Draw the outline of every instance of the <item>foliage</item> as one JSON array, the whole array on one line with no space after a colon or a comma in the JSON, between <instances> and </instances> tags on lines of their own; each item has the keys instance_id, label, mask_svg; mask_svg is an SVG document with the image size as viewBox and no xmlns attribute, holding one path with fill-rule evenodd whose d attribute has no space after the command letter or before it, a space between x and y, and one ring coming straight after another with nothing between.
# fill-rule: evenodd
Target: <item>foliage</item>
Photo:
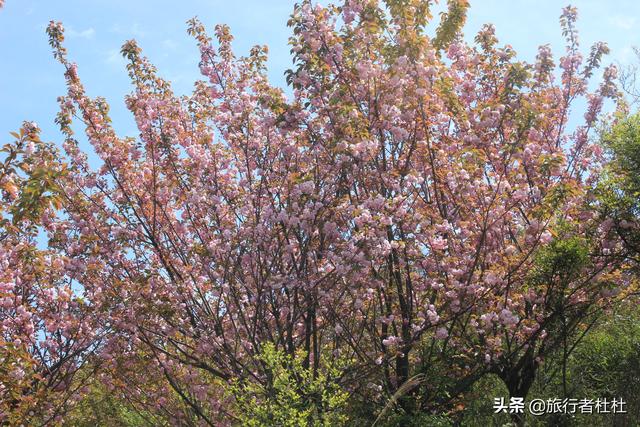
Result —
<instances>
[{"instance_id":1,"label":"foliage","mask_svg":"<svg viewBox=\"0 0 640 427\"><path fill-rule=\"evenodd\" d=\"M636 264L640 261L640 234L638 234L640 217L640 115L636 114L629 116L619 117L617 122L605 132L602 139L611 156L611 161L608 166L608 172L607 179L602 182L601 187L603 206L607 215L614 221L615 228L623 240L627 248L635 258Z\"/></svg>"},{"instance_id":2,"label":"foliage","mask_svg":"<svg viewBox=\"0 0 640 427\"><path fill-rule=\"evenodd\" d=\"M65 418L64 426L82 427L99 426L109 427L136 426L164 426L170 424L161 422L158 418L149 414L141 413L133 409L125 397L121 395L115 395L107 390L100 383L92 385L85 393L82 399L70 412Z\"/></svg>"},{"instance_id":3,"label":"foliage","mask_svg":"<svg viewBox=\"0 0 640 427\"><path fill-rule=\"evenodd\" d=\"M637 385L640 372L638 361L638 346L640 342L638 313L634 301L630 301L601 317L592 331L579 342L569 359L568 367L569 387L565 395L562 378L558 373L562 362L562 353L558 352L547 359L538 373L527 399L554 399L567 397L581 399L623 398L626 403L627 414L577 414L572 417L559 415L527 416L526 423L531 426L577 426L634 425L639 416L637 410L638 406ZM509 423L508 414L495 414L492 405L494 397L508 397L508 392L496 376L489 375L476 382L464 398L465 408L457 419L450 418L465 426L501 426Z\"/></svg>"},{"instance_id":4,"label":"foliage","mask_svg":"<svg viewBox=\"0 0 640 427\"><path fill-rule=\"evenodd\" d=\"M346 410L348 395L336 382L339 369L329 366L326 372L315 373L311 370L302 366L303 354L299 353L293 358L278 350L271 344L267 343L262 350L259 359L264 364L267 377L265 382L255 382L237 383L231 389L238 407L237 420L241 425L252 426L264 426L268 425L293 427L314 426L336 426L347 425L348 417Z\"/></svg>"}]
</instances>

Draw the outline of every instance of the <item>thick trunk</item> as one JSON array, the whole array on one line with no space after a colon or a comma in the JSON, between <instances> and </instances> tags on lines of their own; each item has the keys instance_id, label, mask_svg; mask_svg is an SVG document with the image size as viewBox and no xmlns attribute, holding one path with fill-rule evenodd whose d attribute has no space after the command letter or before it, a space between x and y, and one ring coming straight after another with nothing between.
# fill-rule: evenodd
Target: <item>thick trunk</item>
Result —
<instances>
[{"instance_id":1,"label":"thick trunk","mask_svg":"<svg viewBox=\"0 0 640 427\"><path fill-rule=\"evenodd\" d=\"M524 426L525 414L527 409L526 398L531 387L535 379L536 372L539 364L536 361L531 347L516 364L502 370L498 374L505 384L509 392L510 398L522 398L525 404L524 410L520 413L510 413L513 422L518 426Z\"/></svg>"},{"instance_id":2,"label":"thick trunk","mask_svg":"<svg viewBox=\"0 0 640 427\"><path fill-rule=\"evenodd\" d=\"M403 352L403 357L396 357L396 365L397 385L400 389L409 379L409 353L410 349L407 345ZM403 395L399 397L399 403L404 412L408 415L412 414L414 411L415 405L413 397L413 388L412 388L405 391Z\"/></svg>"},{"instance_id":3,"label":"thick trunk","mask_svg":"<svg viewBox=\"0 0 640 427\"><path fill-rule=\"evenodd\" d=\"M522 398L525 403L525 407L522 413L511 413L510 415L514 423L519 426L524 425L525 414L526 410L526 398L535 377L535 370L528 369L515 373L505 380L509 393L510 397L515 397Z\"/></svg>"}]
</instances>

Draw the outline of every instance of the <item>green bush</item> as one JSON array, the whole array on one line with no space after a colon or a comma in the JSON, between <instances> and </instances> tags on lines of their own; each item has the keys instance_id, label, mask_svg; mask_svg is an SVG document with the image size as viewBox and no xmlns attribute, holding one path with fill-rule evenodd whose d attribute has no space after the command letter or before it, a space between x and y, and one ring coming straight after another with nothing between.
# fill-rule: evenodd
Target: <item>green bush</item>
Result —
<instances>
[{"instance_id":1,"label":"green bush","mask_svg":"<svg viewBox=\"0 0 640 427\"><path fill-rule=\"evenodd\" d=\"M236 383L230 388L238 407L236 413L240 425L249 427L272 426L292 427L325 426L337 426L346 425L348 421L346 407L349 395L337 385L338 368L335 364L323 372L317 372L315 378L312 368L305 368L302 363L305 355L300 353L293 358L277 350L273 344L265 344L259 359L265 364L268 377L264 382L248 381Z\"/></svg>"}]
</instances>

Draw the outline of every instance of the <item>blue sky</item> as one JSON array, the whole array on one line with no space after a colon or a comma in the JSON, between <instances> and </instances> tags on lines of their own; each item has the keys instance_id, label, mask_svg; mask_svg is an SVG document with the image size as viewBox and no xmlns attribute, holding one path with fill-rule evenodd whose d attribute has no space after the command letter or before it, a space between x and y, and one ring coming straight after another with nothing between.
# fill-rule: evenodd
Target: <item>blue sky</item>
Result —
<instances>
[{"instance_id":1,"label":"blue sky","mask_svg":"<svg viewBox=\"0 0 640 427\"><path fill-rule=\"evenodd\" d=\"M67 29L66 45L71 60L78 64L80 75L91 96L104 96L109 101L116 130L122 134L135 135L134 122L124 106L124 97L131 89L119 50L125 40L135 38L163 76L173 82L176 93L188 93L194 80L198 79L198 53L194 42L186 33L186 20L197 15L209 29L217 23L228 23L235 37L235 50L238 55L246 54L253 44L267 44L270 50L269 69L272 82L284 87L283 73L291 64L287 42L289 32L286 23L295 0L184 0L171 2L164 0L6 0L5 8L0 11L0 144L9 139L9 132L18 128L24 119L34 120L42 127L44 139L58 141L62 138L53 122L57 109L56 97L65 93L62 67L52 59L45 32L49 20L61 20ZM470 40L483 23L492 22L502 43L510 43L524 60L532 60L540 44L552 43L556 57L562 53L564 47L558 20L561 10L567 3L555 0L472 0L465 34ZM585 53L593 42L601 40L608 42L612 50L607 62L627 63L634 60L631 47L640 45L640 2L633 0L582 0L572 2L579 10L580 39Z\"/></svg>"}]
</instances>

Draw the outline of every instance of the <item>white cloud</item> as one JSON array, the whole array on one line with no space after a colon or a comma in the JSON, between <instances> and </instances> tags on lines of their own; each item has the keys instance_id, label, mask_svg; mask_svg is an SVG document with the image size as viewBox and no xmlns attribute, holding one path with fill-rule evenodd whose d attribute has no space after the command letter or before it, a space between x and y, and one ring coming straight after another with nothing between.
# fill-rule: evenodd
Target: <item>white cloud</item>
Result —
<instances>
[{"instance_id":1,"label":"white cloud","mask_svg":"<svg viewBox=\"0 0 640 427\"><path fill-rule=\"evenodd\" d=\"M113 65L125 67L126 61L121 54L121 53L119 49L111 49L106 53L105 62Z\"/></svg>"},{"instance_id":2,"label":"white cloud","mask_svg":"<svg viewBox=\"0 0 640 427\"><path fill-rule=\"evenodd\" d=\"M635 50L633 46L626 46L618 51L617 55L618 59L622 65L629 65L632 63L637 62L638 58L638 54Z\"/></svg>"},{"instance_id":3,"label":"white cloud","mask_svg":"<svg viewBox=\"0 0 640 427\"><path fill-rule=\"evenodd\" d=\"M111 27L110 32L128 37L138 38L142 38L146 37L147 33L146 31L142 29L138 23L134 23L127 28L124 27L117 23Z\"/></svg>"},{"instance_id":4,"label":"white cloud","mask_svg":"<svg viewBox=\"0 0 640 427\"><path fill-rule=\"evenodd\" d=\"M91 27L87 29L79 31L74 29L73 27L68 27L65 32L68 37L73 38L80 38L89 39L93 38L95 34L95 30Z\"/></svg>"},{"instance_id":5,"label":"white cloud","mask_svg":"<svg viewBox=\"0 0 640 427\"><path fill-rule=\"evenodd\" d=\"M635 27L636 22L636 18L631 16L615 15L609 18L609 23L617 28L624 30L630 30Z\"/></svg>"},{"instance_id":6,"label":"white cloud","mask_svg":"<svg viewBox=\"0 0 640 427\"><path fill-rule=\"evenodd\" d=\"M169 50L173 50L177 49L178 45L179 44L175 41L171 39L165 39L162 44L165 49Z\"/></svg>"}]
</instances>

